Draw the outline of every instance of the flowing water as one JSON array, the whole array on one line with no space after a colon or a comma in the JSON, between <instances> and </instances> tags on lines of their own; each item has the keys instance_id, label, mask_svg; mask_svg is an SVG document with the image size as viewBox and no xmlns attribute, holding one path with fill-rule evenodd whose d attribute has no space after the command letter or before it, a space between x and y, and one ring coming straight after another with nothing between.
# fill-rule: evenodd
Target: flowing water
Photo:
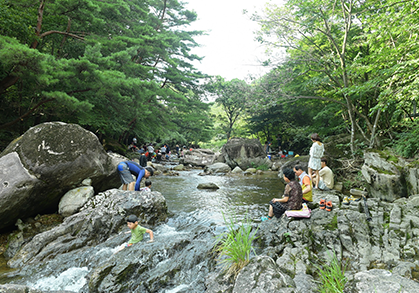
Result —
<instances>
[{"instance_id":1,"label":"flowing water","mask_svg":"<svg viewBox=\"0 0 419 293\"><path fill-rule=\"evenodd\" d=\"M200 170L178 172L181 176L158 176L152 177L152 190L160 192L166 199L170 216L167 222L153 228L156 242L169 243L174 239L195 238L187 252L183 252L175 258L185 258L187 263L195 262L184 275L174 280L175 285L164 290L158 290L166 293L187 292L202 292L205 262L195 260L203 257L213 241L206 236L201 238L196 236L204 233L210 229L216 234L222 233L226 229L223 216L230 218L233 214L239 221L246 216L255 222L259 222L261 216L267 215L268 203L271 199L282 195L284 187L276 172L265 172L261 175L213 176L199 176ZM67 290L73 292L86 292L86 277L89 272L89 267L99 267L112 256L117 243L110 240L95 247L89 247L57 257L46 265L40 263L38 267L24 268L22 275L28 275L15 283L23 283L32 287L46 291L59 290ZM160 260L154 272L149 272L151 279L154 273L157 279L159 269L169 270L170 263L168 254L165 250L152 257ZM211 182L220 187L216 190L205 190L197 188L198 184Z\"/></svg>"}]
</instances>

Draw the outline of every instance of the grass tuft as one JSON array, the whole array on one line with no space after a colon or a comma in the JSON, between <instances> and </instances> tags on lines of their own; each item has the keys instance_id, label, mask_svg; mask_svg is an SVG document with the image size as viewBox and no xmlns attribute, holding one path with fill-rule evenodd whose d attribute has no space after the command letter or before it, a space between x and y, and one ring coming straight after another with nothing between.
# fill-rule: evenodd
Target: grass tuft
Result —
<instances>
[{"instance_id":1,"label":"grass tuft","mask_svg":"<svg viewBox=\"0 0 419 293\"><path fill-rule=\"evenodd\" d=\"M326 262L321 265L315 265L316 270L319 275L320 280L318 281L319 285L318 288L318 292L323 293L344 293L344 288L347 281L345 274L346 267L341 264L337 258L334 252L330 263L326 263Z\"/></svg>"},{"instance_id":2,"label":"grass tuft","mask_svg":"<svg viewBox=\"0 0 419 293\"><path fill-rule=\"evenodd\" d=\"M252 243L257 237L255 236L257 229L252 232L251 220L246 216L243 222L236 225L236 217L231 217L228 221L223 213L224 222L228 228L228 231L221 234L216 238L215 252L218 253L218 263L220 264L227 275L232 275L236 277L240 270L249 262L251 253L254 249Z\"/></svg>"}]
</instances>

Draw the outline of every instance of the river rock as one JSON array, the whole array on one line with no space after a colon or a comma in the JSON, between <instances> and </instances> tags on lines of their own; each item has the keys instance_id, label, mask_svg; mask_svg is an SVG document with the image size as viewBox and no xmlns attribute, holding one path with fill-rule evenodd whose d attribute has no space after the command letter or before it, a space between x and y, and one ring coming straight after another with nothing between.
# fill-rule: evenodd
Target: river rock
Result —
<instances>
[{"instance_id":1,"label":"river rock","mask_svg":"<svg viewBox=\"0 0 419 293\"><path fill-rule=\"evenodd\" d=\"M234 174L239 174L243 173L243 170L238 166L237 166L230 172Z\"/></svg>"},{"instance_id":2,"label":"river rock","mask_svg":"<svg viewBox=\"0 0 419 293\"><path fill-rule=\"evenodd\" d=\"M42 293L45 291L37 290L25 285L9 284L3 284L5 285L0 285L0 293Z\"/></svg>"},{"instance_id":3,"label":"river rock","mask_svg":"<svg viewBox=\"0 0 419 293\"><path fill-rule=\"evenodd\" d=\"M222 163L216 163L205 167L204 171L206 175L207 174L225 174L231 171L231 169L228 164Z\"/></svg>"},{"instance_id":4,"label":"river rock","mask_svg":"<svg viewBox=\"0 0 419 293\"><path fill-rule=\"evenodd\" d=\"M13 226L18 218L32 216L57 209L60 198L69 190L81 185L82 181L87 178L92 179L92 185L98 192L120 185L116 170L117 162L105 152L97 137L92 133L75 124L67 124L59 122L51 122L38 125L29 129L26 133L15 140L1 153L0 162L0 211L0 230L7 227Z\"/></svg>"},{"instance_id":5,"label":"river rock","mask_svg":"<svg viewBox=\"0 0 419 293\"><path fill-rule=\"evenodd\" d=\"M158 192L146 192L124 191L116 189L111 189L97 195L89 200L83 207L80 212L66 218L62 224L48 231L38 234L17 253L8 263L9 267L16 268L31 262L39 262L47 258L51 258L61 253L66 252L90 245L96 245L105 241L111 235L119 231L120 227L125 227L126 223L126 217L131 214L137 215L141 224L152 225L164 221L167 217L167 208L165 198Z\"/></svg>"},{"instance_id":6,"label":"river rock","mask_svg":"<svg viewBox=\"0 0 419 293\"><path fill-rule=\"evenodd\" d=\"M219 187L214 183L201 183L196 187L199 189L219 189Z\"/></svg>"},{"instance_id":7,"label":"river rock","mask_svg":"<svg viewBox=\"0 0 419 293\"><path fill-rule=\"evenodd\" d=\"M264 165L270 168L272 163L267 157L259 140L257 139L234 138L229 140L222 148L221 152L221 156L224 158L224 162L228 164L232 169L238 166L243 170L254 166L256 167Z\"/></svg>"},{"instance_id":8,"label":"river rock","mask_svg":"<svg viewBox=\"0 0 419 293\"><path fill-rule=\"evenodd\" d=\"M412 280L390 272L386 270L372 269L373 270L359 272L355 274L353 281L347 283L346 287L344 292L359 293L368 293L372 292L389 293L406 293L419 292L419 283Z\"/></svg>"},{"instance_id":9,"label":"river rock","mask_svg":"<svg viewBox=\"0 0 419 293\"><path fill-rule=\"evenodd\" d=\"M94 194L94 190L92 186L85 186L76 188L69 191L62 197L59 203L59 214L65 217L69 216L77 212Z\"/></svg>"},{"instance_id":10,"label":"river rock","mask_svg":"<svg viewBox=\"0 0 419 293\"><path fill-rule=\"evenodd\" d=\"M386 154L385 152L377 151L364 151L364 158L365 160L361 170L363 176L368 184L369 196L378 198L391 202L398 198L407 196L407 188L405 184L405 176L402 171L406 163L403 159L397 157L391 154Z\"/></svg>"},{"instance_id":11,"label":"river rock","mask_svg":"<svg viewBox=\"0 0 419 293\"><path fill-rule=\"evenodd\" d=\"M24 243L23 231L19 231L9 235L8 240L8 245L6 250L4 253L4 257L7 259L12 258L18 251L22 246Z\"/></svg>"},{"instance_id":12,"label":"river rock","mask_svg":"<svg viewBox=\"0 0 419 293\"><path fill-rule=\"evenodd\" d=\"M232 293L245 293L250 292L254 293L261 292L295 292L295 284L291 277L281 271L273 259L267 256L256 256L243 268L237 276Z\"/></svg>"},{"instance_id":13,"label":"river rock","mask_svg":"<svg viewBox=\"0 0 419 293\"><path fill-rule=\"evenodd\" d=\"M178 164L180 165L175 165L177 166L173 167L173 170L178 171L183 171L184 169L184 165L182 164Z\"/></svg>"},{"instance_id":14,"label":"river rock","mask_svg":"<svg viewBox=\"0 0 419 293\"><path fill-rule=\"evenodd\" d=\"M213 164L216 156L214 152L208 149L193 149L184 152L184 156L181 163L185 165L189 164L193 166L198 166L202 167L207 166Z\"/></svg>"}]
</instances>

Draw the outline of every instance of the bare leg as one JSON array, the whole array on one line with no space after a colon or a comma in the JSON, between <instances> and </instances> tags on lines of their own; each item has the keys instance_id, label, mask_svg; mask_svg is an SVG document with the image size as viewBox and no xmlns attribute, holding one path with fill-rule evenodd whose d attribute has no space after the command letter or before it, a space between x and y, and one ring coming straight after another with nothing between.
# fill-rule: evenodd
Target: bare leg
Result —
<instances>
[{"instance_id":1,"label":"bare leg","mask_svg":"<svg viewBox=\"0 0 419 293\"><path fill-rule=\"evenodd\" d=\"M135 181L130 183L129 182L128 189L130 191L134 191L135 186L136 182Z\"/></svg>"},{"instance_id":2,"label":"bare leg","mask_svg":"<svg viewBox=\"0 0 419 293\"><path fill-rule=\"evenodd\" d=\"M274 216L273 209L272 205L269 205L269 209L268 216L272 218Z\"/></svg>"},{"instance_id":3,"label":"bare leg","mask_svg":"<svg viewBox=\"0 0 419 293\"><path fill-rule=\"evenodd\" d=\"M319 178L319 170L316 170L316 177L317 179L315 184L316 186L316 188L318 188L319 180L320 176Z\"/></svg>"},{"instance_id":4,"label":"bare leg","mask_svg":"<svg viewBox=\"0 0 419 293\"><path fill-rule=\"evenodd\" d=\"M127 184L123 184L122 189L123 190L127 190Z\"/></svg>"},{"instance_id":5,"label":"bare leg","mask_svg":"<svg viewBox=\"0 0 419 293\"><path fill-rule=\"evenodd\" d=\"M312 173L313 170L309 167L308 170L308 174L311 181L312 182L313 182Z\"/></svg>"}]
</instances>

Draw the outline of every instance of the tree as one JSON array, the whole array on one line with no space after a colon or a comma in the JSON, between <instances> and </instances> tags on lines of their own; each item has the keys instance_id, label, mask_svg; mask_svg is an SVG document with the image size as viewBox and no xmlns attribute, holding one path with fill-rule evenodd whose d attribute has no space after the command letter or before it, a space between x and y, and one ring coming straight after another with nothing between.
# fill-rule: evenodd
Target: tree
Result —
<instances>
[{"instance_id":1,"label":"tree","mask_svg":"<svg viewBox=\"0 0 419 293\"><path fill-rule=\"evenodd\" d=\"M261 25L258 39L272 48L279 47L287 48L286 70L276 71L278 83L275 92L279 101L301 99L315 99L339 104L345 111L344 117L349 121L352 153L355 153L355 133L359 131L372 146L380 145L376 133L380 117L380 111L370 111L382 107L383 102L377 98L383 90L380 84L369 82L375 77L375 73L365 69L368 64L359 64L365 62L371 62L373 53L365 42L367 38L364 31L366 27L371 28L370 17L373 13L382 13L383 4L374 1L370 2L351 0L340 0L332 2L323 0L305 1L288 0L282 8L275 5L267 6L263 17L259 16L254 17ZM365 128L370 136L366 135Z\"/></svg>"},{"instance_id":2,"label":"tree","mask_svg":"<svg viewBox=\"0 0 419 293\"><path fill-rule=\"evenodd\" d=\"M251 89L249 85L245 81L237 79L234 79L230 81L226 81L220 76L216 76L209 81L206 86L207 91L216 96L215 102L221 106L222 106L226 119L225 128L227 139L227 141L230 137L234 128L234 126L240 116L245 114L245 110L247 106L248 97L249 97Z\"/></svg>"},{"instance_id":3,"label":"tree","mask_svg":"<svg viewBox=\"0 0 419 293\"><path fill-rule=\"evenodd\" d=\"M20 0L16 1L0 0L0 82L1 110L0 128L9 130L16 129L15 125L20 124L20 132L37 123L53 120L77 123L101 136L113 136L124 142L132 134L144 139L151 139L168 132L181 131L187 127L171 122L171 109L184 110L180 115L186 115L192 108L178 105L193 105L201 110L201 117L207 115L199 94L198 79L206 77L192 66L192 61L201 58L190 53L191 48L199 45L192 39L203 32L186 30L187 25L196 19L196 13L186 10L182 3L175 1L133 0L102 1L96 0Z\"/></svg>"}]
</instances>

